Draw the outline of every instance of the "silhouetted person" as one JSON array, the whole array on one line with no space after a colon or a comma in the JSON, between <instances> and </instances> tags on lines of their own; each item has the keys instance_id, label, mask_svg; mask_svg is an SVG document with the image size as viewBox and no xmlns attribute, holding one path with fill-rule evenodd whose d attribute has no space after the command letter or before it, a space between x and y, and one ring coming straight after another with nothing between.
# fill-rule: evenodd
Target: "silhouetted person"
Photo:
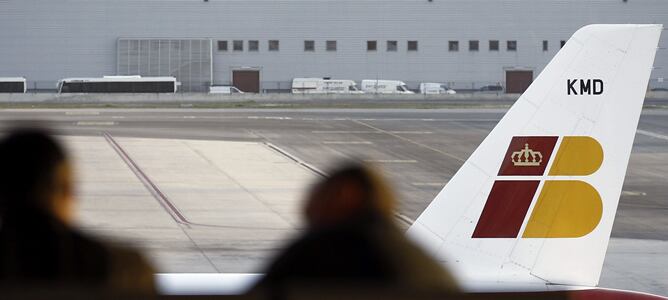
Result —
<instances>
[{"instance_id":1,"label":"silhouetted person","mask_svg":"<svg viewBox=\"0 0 668 300\"><path fill-rule=\"evenodd\" d=\"M152 269L139 254L131 250L108 246L85 235L72 227L74 207L74 182L72 166L64 149L46 132L35 129L22 129L12 132L0 141L0 282L5 286L15 284L31 286L54 285L100 289L123 293L152 293L154 289Z\"/></svg>"},{"instance_id":2,"label":"silhouetted person","mask_svg":"<svg viewBox=\"0 0 668 300\"><path fill-rule=\"evenodd\" d=\"M336 171L313 188L306 202L304 212L308 228L305 233L289 246L270 266L266 275L256 287L256 291L280 292L282 288L298 285L330 285L343 284L347 286L360 287L368 286L397 288L416 291L440 291L450 292L457 291L457 286L454 280L440 265L407 239L394 223L394 197L390 189L380 177L370 169L362 165L353 164Z\"/></svg>"}]
</instances>

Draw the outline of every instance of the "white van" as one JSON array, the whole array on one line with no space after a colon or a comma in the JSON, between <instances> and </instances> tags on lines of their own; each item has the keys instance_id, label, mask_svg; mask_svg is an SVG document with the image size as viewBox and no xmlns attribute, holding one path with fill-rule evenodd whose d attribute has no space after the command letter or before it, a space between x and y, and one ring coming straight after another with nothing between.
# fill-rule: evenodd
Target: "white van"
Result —
<instances>
[{"instance_id":1,"label":"white van","mask_svg":"<svg viewBox=\"0 0 668 300\"><path fill-rule=\"evenodd\" d=\"M356 83L352 80L331 79L315 78L294 78L292 84L292 94L327 94L331 93L342 94L355 94L362 93L357 87Z\"/></svg>"},{"instance_id":2,"label":"white van","mask_svg":"<svg viewBox=\"0 0 668 300\"><path fill-rule=\"evenodd\" d=\"M210 86L209 91L210 94L243 94L244 92L233 86Z\"/></svg>"},{"instance_id":3,"label":"white van","mask_svg":"<svg viewBox=\"0 0 668 300\"><path fill-rule=\"evenodd\" d=\"M400 81L392 80L362 80L362 91L366 93L383 94L414 94L414 92L409 90L404 82Z\"/></svg>"},{"instance_id":4,"label":"white van","mask_svg":"<svg viewBox=\"0 0 668 300\"><path fill-rule=\"evenodd\" d=\"M456 91L453 90L448 87L444 84L440 83L421 83L419 86L420 93L423 94L456 94Z\"/></svg>"}]
</instances>

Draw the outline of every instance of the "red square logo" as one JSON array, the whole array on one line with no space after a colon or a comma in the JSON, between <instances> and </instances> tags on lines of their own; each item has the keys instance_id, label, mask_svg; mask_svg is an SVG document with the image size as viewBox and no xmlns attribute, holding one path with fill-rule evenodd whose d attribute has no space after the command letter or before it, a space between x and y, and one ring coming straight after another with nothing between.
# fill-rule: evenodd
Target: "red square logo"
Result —
<instances>
[{"instance_id":1,"label":"red square logo","mask_svg":"<svg viewBox=\"0 0 668 300\"><path fill-rule=\"evenodd\" d=\"M473 234L471 238L516 238L520 229L536 191L540 181L535 180L521 181L504 181L500 180L495 182L491 190L484 208Z\"/></svg>"},{"instance_id":2,"label":"red square logo","mask_svg":"<svg viewBox=\"0 0 668 300\"><path fill-rule=\"evenodd\" d=\"M544 174L546 168L557 141L559 137L553 136L523 136L521 137L513 137L506 153L498 175L501 176L540 176Z\"/></svg>"}]
</instances>

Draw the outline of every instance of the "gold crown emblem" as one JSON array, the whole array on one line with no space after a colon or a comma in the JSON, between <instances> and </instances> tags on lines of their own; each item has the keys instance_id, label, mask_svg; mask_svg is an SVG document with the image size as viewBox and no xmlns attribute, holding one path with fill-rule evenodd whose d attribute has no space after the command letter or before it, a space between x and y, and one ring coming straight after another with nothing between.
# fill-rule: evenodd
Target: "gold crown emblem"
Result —
<instances>
[{"instance_id":1,"label":"gold crown emblem","mask_svg":"<svg viewBox=\"0 0 668 300\"><path fill-rule=\"evenodd\" d=\"M525 144L524 149L512 153L511 158L513 165L522 167L531 166L538 166L542 163L543 157L541 153L537 151L530 149L528 144Z\"/></svg>"}]
</instances>

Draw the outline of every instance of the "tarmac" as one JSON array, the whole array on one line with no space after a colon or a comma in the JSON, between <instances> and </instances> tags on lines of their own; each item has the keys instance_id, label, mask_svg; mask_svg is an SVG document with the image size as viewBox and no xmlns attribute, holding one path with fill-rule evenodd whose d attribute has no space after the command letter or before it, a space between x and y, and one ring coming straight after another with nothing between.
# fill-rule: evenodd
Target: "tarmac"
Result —
<instances>
[{"instance_id":1,"label":"tarmac","mask_svg":"<svg viewBox=\"0 0 668 300\"><path fill-rule=\"evenodd\" d=\"M344 160L359 159L373 163L382 169L400 196L399 221L405 227L419 215L503 115L505 109L465 109L230 109L7 109L0 111L0 129L18 125L23 121L40 120L59 131L75 158L79 180L80 224L84 230L108 237L120 243L132 243L146 250L160 272L177 273L259 273L281 247L303 228L300 216L301 200L308 186L334 165ZM646 109L642 115L600 283L604 287L635 290L668 296L668 192L666 188L668 169L668 109Z\"/></svg>"},{"instance_id":2,"label":"tarmac","mask_svg":"<svg viewBox=\"0 0 668 300\"><path fill-rule=\"evenodd\" d=\"M203 272L207 273L259 271L266 258L275 251L300 228L299 203L304 184L312 180L313 174L262 144L251 142L236 142L158 139L115 138L108 134L103 137L65 137L78 162L81 203L80 207L81 227L92 233L135 243L149 251L160 272L179 273Z\"/></svg>"}]
</instances>

